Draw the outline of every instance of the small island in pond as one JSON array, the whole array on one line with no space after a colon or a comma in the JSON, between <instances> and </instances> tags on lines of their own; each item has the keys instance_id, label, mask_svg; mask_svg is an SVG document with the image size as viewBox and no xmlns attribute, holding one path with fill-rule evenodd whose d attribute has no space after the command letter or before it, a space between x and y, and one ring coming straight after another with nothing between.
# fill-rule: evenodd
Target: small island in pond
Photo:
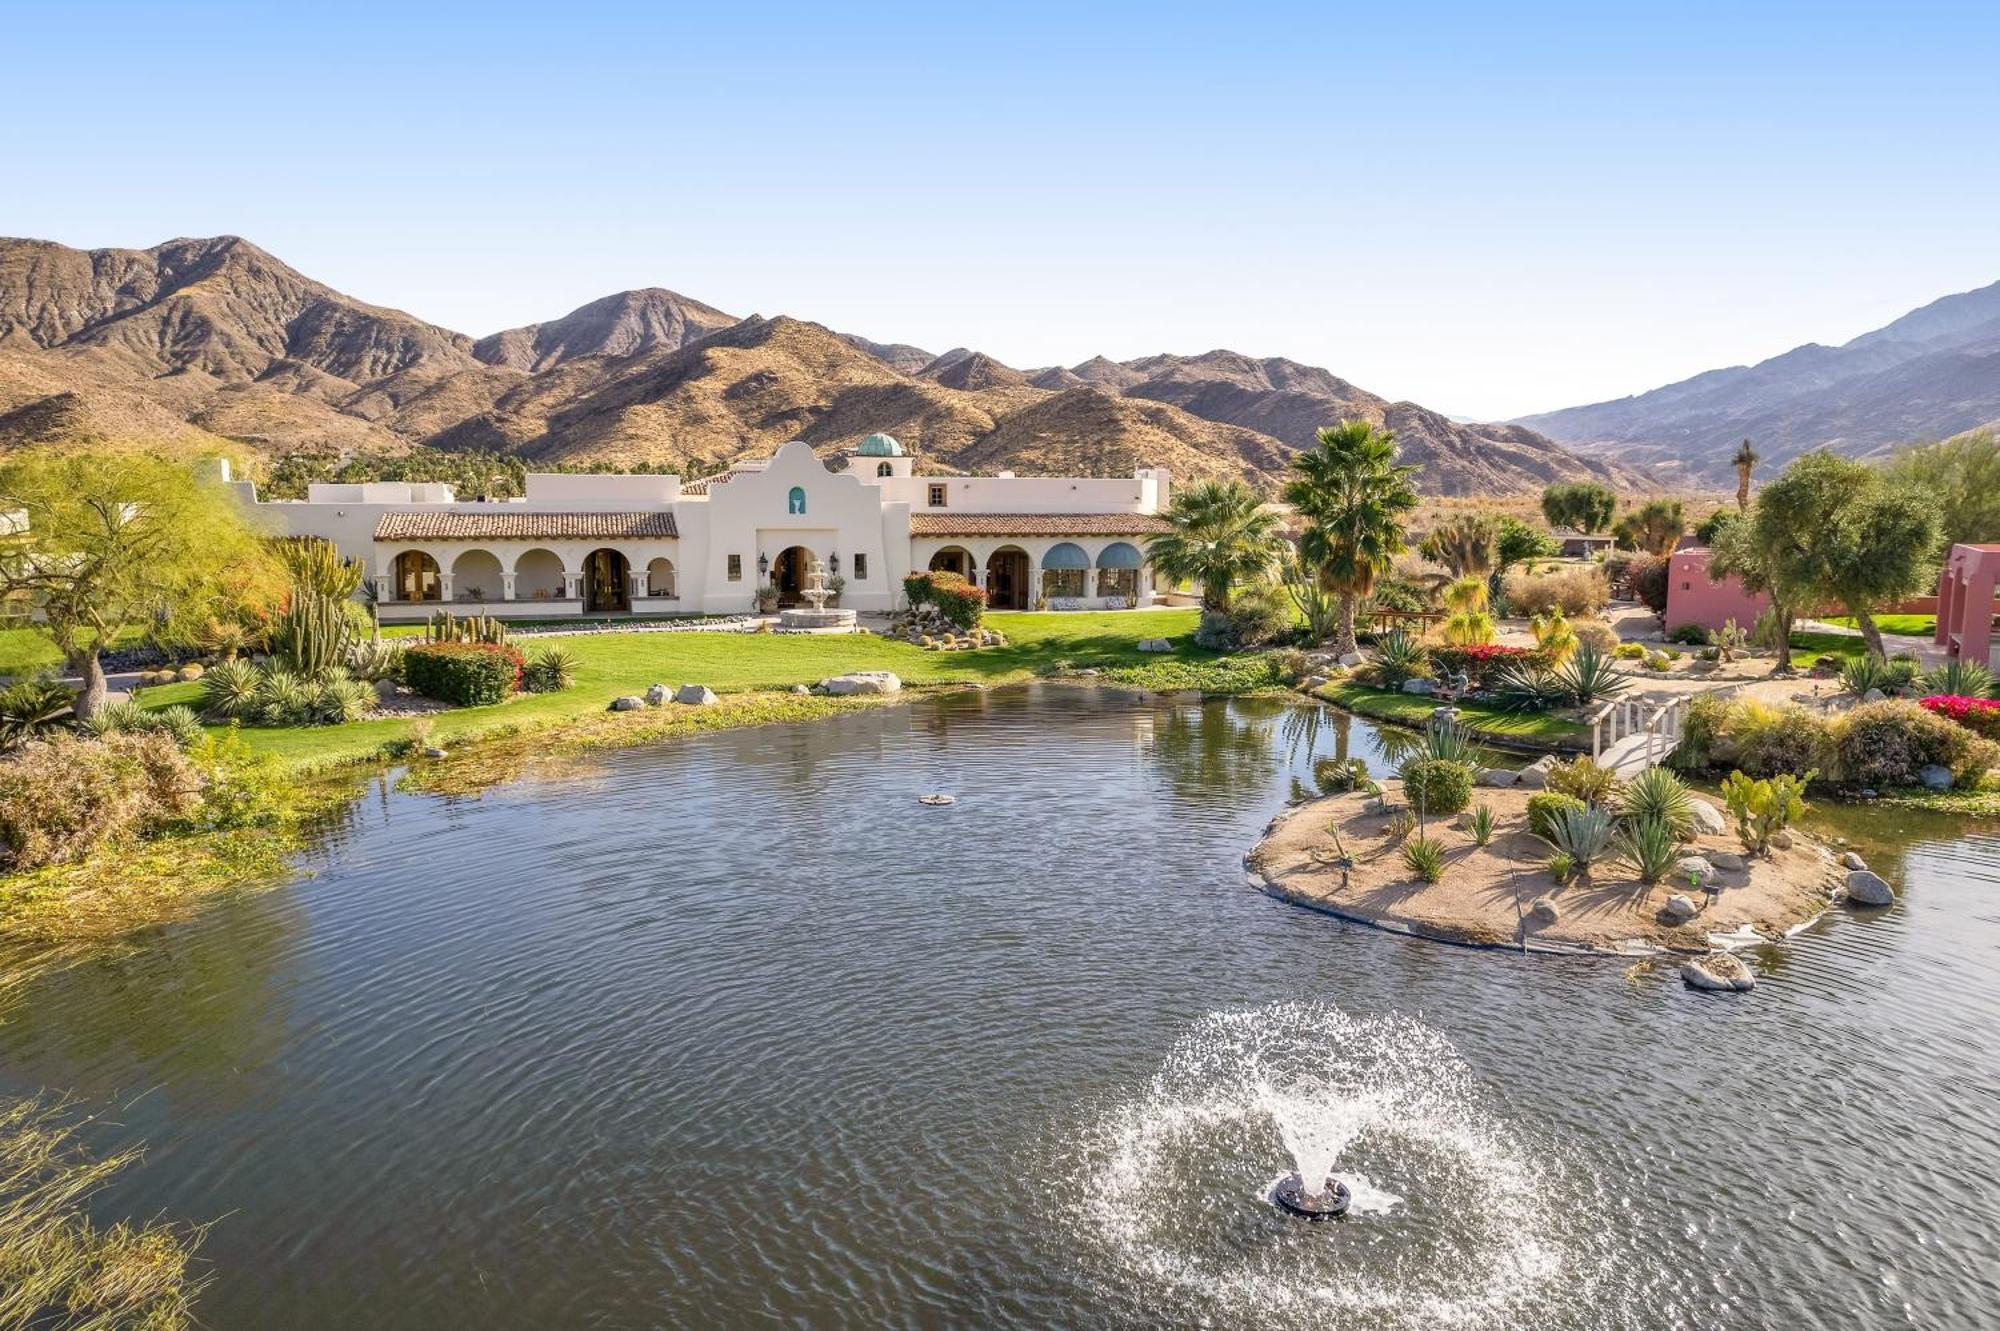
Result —
<instances>
[{"instance_id":1,"label":"small island in pond","mask_svg":"<svg viewBox=\"0 0 2000 1331\"><path fill-rule=\"evenodd\" d=\"M1529 830L1529 800L1542 791L1524 786L1480 789L1467 812L1428 819L1421 833L1441 849L1442 871L1429 882L1406 859L1408 807L1400 782L1390 780L1379 795L1359 792L1325 796L1294 806L1276 818L1244 862L1266 890L1283 899L1356 921L1439 941L1530 950L1704 953L1721 944L1777 938L1826 910L1843 874L1833 852L1800 832L1787 832L1766 856L1747 856L1720 810L1697 795L1701 824L1680 849L1674 872L1648 885L1631 865L1609 856L1559 884L1549 869L1551 846ZM1481 805L1490 811L1493 826L1486 844L1479 845L1469 824Z\"/></svg>"}]
</instances>

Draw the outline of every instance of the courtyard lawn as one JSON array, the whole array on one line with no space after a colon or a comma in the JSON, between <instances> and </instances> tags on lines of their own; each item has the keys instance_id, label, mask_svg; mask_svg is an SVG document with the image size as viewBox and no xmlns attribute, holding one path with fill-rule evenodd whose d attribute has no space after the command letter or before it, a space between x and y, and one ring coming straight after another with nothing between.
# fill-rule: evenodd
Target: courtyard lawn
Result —
<instances>
[{"instance_id":1,"label":"courtyard lawn","mask_svg":"<svg viewBox=\"0 0 2000 1331\"><path fill-rule=\"evenodd\" d=\"M1513 712L1474 702L1457 702L1461 723L1475 734L1503 743L1537 747L1587 747L1589 727L1549 713ZM1432 698L1372 687L1349 680L1338 680L1319 688L1314 695L1365 717L1420 728L1425 727L1438 703Z\"/></svg>"},{"instance_id":2,"label":"courtyard lawn","mask_svg":"<svg viewBox=\"0 0 2000 1331\"><path fill-rule=\"evenodd\" d=\"M559 644L577 655L577 685L563 693L520 696L500 705L439 712L431 721L430 739L447 746L482 736L570 726L602 712L616 696L642 693L651 683L702 683L721 694L782 690L852 670L890 670L911 686L1014 683L1065 668L1097 668L1117 682L1152 688L1236 692L1279 684L1261 658L1204 652L1190 644L1199 611L1191 610L991 614L984 622L1008 636L1010 645L962 652L937 652L878 637L713 633L613 633L516 640L528 652ZM320 728L243 728L245 742L301 768L372 758L387 744L413 735L412 718L388 718ZM200 705L197 683L150 687L139 695L143 706ZM1153 636L1173 640L1170 653L1140 653L1136 643Z\"/></svg>"},{"instance_id":3,"label":"courtyard lawn","mask_svg":"<svg viewBox=\"0 0 2000 1331\"><path fill-rule=\"evenodd\" d=\"M30 676L45 670L54 670L62 665L62 656L46 633L36 628L24 627L0 628L0 678L12 676ZM140 642L139 630L128 630L117 639L115 646L134 646Z\"/></svg>"},{"instance_id":4,"label":"courtyard lawn","mask_svg":"<svg viewBox=\"0 0 2000 1331\"><path fill-rule=\"evenodd\" d=\"M1932 614L1886 614L1875 616L1875 622L1881 633L1931 638L1936 630L1936 616ZM1858 622L1853 617L1830 617L1823 622L1845 628L1858 629Z\"/></svg>"}]
</instances>

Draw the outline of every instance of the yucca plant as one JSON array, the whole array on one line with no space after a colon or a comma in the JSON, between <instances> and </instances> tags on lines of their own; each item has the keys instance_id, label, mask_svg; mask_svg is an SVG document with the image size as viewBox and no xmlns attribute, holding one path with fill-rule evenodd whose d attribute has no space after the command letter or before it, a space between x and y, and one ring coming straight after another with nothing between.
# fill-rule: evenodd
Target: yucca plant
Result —
<instances>
[{"instance_id":1,"label":"yucca plant","mask_svg":"<svg viewBox=\"0 0 2000 1331\"><path fill-rule=\"evenodd\" d=\"M523 685L529 692L554 692L566 690L574 685L580 662L573 650L560 646L550 646L535 653L528 661L523 671Z\"/></svg>"},{"instance_id":2,"label":"yucca plant","mask_svg":"<svg viewBox=\"0 0 2000 1331\"><path fill-rule=\"evenodd\" d=\"M53 678L41 677L22 681L0 690L0 751L61 727L73 709L74 695L70 689Z\"/></svg>"},{"instance_id":3,"label":"yucca plant","mask_svg":"<svg viewBox=\"0 0 2000 1331\"><path fill-rule=\"evenodd\" d=\"M1625 691L1629 684L1629 677L1615 667L1613 658L1589 643L1583 643L1556 674L1571 702L1580 706L1612 699Z\"/></svg>"},{"instance_id":4,"label":"yucca plant","mask_svg":"<svg viewBox=\"0 0 2000 1331\"><path fill-rule=\"evenodd\" d=\"M1577 874L1587 877L1594 863L1604 858L1612 847L1614 830L1613 818L1609 810L1592 806L1581 809L1567 809L1557 812L1550 822L1550 833L1546 840L1555 851L1568 854Z\"/></svg>"},{"instance_id":5,"label":"yucca plant","mask_svg":"<svg viewBox=\"0 0 2000 1331\"><path fill-rule=\"evenodd\" d=\"M1635 823L1650 820L1661 821L1678 840L1685 841L1691 837L1695 829L1695 817L1692 798L1684 782L1666 768L1654 767L1646 770L1625 784L1615 800L1620 815L1629 822Z\"/></svg>"},{"instance_id":6,"label":"yucca plant","mask_svg":"<svg viewBox=\"0 0 2000 1331\"><path fill-rule=\"evenodd\" d=\"M1914 656L1899 655L1891 658L1882 664L1881 671L1877 686L1886 691L1908 688L1916 683L1921 665Z\"/></svg>"},{"instance_id":7,"label":"yucca plant","mask_svg":"<svg viewBox=\"0 0 2000 1331\"><path fill-rule=\"evenodd\" d=\"M1680 856L1680 839L1667 821L1661 817L1645 816L1628 822L1618 835L1617 846L1619 857L1633 868L1639 878L1648 885L1656 884L1670 872Z\"/></svg>"},{"instance_id":8,"label":"yucca plant","mask_svg":"<svg viewBox=\"0 0 2000 1331\"><path fill-rule=\"evenodd\" d=\"M1924 693L1931 695L1979 698L1996 696L1994 677L1987 667L1976 661L1960 659L1951 659L1921 676Z\"/></svg>"},{"instance_id":9,"label":"yucca plant","mask_svg":"<svg viewBox=\"0 0 2000 1331\"><path fill-rule=\"evenodd\" d=\"M1865 655L1845 659L1840 668L1840 678L1844 689L1858 697L1874 689L1881 688L1885 663L1877 658Z\"/></svg>"},{"instance_id":10,"label":"yucca plant","mask_svg":"<svg viewBox=\"0 0 2000 1331\"><path fill-rule=\"evenodd\" d=\"M257 708L264 677L257 667L247 661L234 659L221 662L206 672L201 681L201 693L204 710L214 715L229 718L249 717Z\"/></svg>"},{"instance_id":11,"label":"yucca plant","mask_svg":"<svg viewBox=\"0 0 2000 1331\"><path fill-rule=\"evenodd\" d=\"M1501 707L1509 711L1540 712L1549 711L1567 704L1571 697L1569 687L1552 672L1517 661L1505 661L1489 670L1487 690Z\"/></svg>"},{"instance_id":12,"label":"yucca plant","mask_svg":"<svg viewBox=\"0 0 2000 1331\"><path fill-rule=\"evenodd\" d=\"M1421 756L1431 760L1455 763L1476 768L1482 755L1468 729L1450 720L1434 720L1426 727Z\"/></svg>"},{"instance_id":13,"label":"yucca plant","mask_svg":"<svg viewBox=\"0 0 2000 1331\"><path fill-rule=\"evenodd\" d=\"M1377 681L1385 688L1400 689L1408 680L1425 676L1429 670L1428 652L1417 639L1398 629L1385 635L1378 642L1373 665Z\"/></svg>"},{"instance_id":14,"label":"yucca plant","mask_svg":"<svg viewBox=\"0 0 2000 1331\"><path fill-rule=\"evenodd\" d=\"M1465 814L1465 826L1476 846L1485 846L1490 842L1496 826L1495 814L1489 805L1479 803Z\"/></svg>"},{"instance_id":15,"label":"yucca plant","mask_svg":"<svg viewBox=\"0 0 2000 1331\"><path fill-rule=\"evenodd\" d=\"M1441 877L1444 869L1444 854L1442 845L1435 839L1424 835L1418 835L1407 840L1402 847L1402 857L1405 864L1418 878L1427 883L1434 883Z\"/></svg>"},{"instance_id":16,"label":"yucca plant","mask_svg":"<svg viewBox=\"0 0 2000 1331\"><path fill-rule=\"evenodd\" d=\"M100 739L115 734L165 734L171 737L177 746L186 750L203 735L199 719L191 709L178 705L151 711L128 699L104 706L82 725L86 733Z\"/></svg>"},{"instance_id":17,"label":"yucca plant","mask_svg":"<svg viewBox=\"0 0 2000 1331\"><path fill-rule=\"evenodd\" d=\"M1560 606L1553 606L1547 613L1536 616L1531 622L1531 632L1539 649L1548 659L1551 666L1558 666L1566 662L1579 647L1579 640Z\"/></svg>"}]
</instances>

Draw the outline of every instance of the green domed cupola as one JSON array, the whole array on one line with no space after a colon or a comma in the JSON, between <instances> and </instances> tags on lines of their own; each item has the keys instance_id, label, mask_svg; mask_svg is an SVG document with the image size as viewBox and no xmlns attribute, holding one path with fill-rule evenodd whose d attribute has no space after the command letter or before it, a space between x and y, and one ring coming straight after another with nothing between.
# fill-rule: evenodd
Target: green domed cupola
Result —
<instances>
[{"instance_id":1,"label":"green domed cupola","mask_svg":"<svg viewBox=\"0 0 2000 1331\"><path fill-rule=\"evenodd\" d=\"M898 457L903 456L904 449L896 439L886 433L874 433L861 440L858 451L860 456L869 457Z\"/></svg>"}]
</instances>

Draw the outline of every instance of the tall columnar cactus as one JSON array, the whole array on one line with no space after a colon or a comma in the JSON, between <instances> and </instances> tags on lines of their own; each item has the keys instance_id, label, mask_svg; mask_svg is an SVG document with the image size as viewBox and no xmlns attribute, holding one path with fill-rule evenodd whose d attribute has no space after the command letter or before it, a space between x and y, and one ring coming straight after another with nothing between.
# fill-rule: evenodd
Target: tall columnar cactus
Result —
<instances>
[{"instance_id":1,"label":"tall columnar cactus","mask_svg":"<svg viewBox=\"0 0 2000 1331\"><path fill-rule=\"evenodd\" d=\"M316 679L347 662L354 628L345 601L313 590L304 585L295 585L286 607L274 625L271 635L274 653L283 667L301 676Z\"/></svg>"}]
</instances>

